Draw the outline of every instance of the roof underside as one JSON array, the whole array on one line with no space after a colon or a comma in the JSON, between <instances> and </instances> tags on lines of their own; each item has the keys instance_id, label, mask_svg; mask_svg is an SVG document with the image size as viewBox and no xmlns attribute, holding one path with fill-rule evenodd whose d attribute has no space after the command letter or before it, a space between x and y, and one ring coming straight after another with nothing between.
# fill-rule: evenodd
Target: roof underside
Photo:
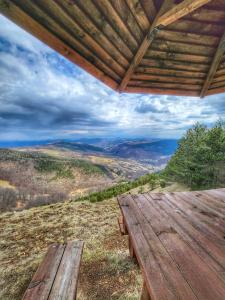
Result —
<instances>
[{"instance_id":1,"label":"roof underside","mask_svg":"<svg viewBox=\"0 0 225 300\"><path fill-rule=\"evenodd\" d=\"M24 1L18 0L0 0L0 12L60 53L115 90L122 92L145 93L196 96L205 96L225 92L225 0L182 0L93 0L28 0Z\"/></svg>"}]
</instances>

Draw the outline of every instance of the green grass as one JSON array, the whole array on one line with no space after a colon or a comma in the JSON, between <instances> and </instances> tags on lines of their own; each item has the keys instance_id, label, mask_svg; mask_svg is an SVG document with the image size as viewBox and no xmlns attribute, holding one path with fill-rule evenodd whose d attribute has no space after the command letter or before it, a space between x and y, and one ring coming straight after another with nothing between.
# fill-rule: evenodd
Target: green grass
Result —
<instances>
[{"instance_id":1,"label":"green grass","mask_svg":"<svg viewBox=\"0 0 225 300\"><path fill-rule=\"evenodd\" d=\"M143 176L142 176L137 179L133 181L118 184L112 187L105 189L101 191L92 193L89 195L76 199L76 201L83 201L98 202L114 197L118 196L131 190L140 186L140 187L146 184L148 184L155 187L158 182L160 185L160 174L147 174Z\"/></svg>"}]
</instances>

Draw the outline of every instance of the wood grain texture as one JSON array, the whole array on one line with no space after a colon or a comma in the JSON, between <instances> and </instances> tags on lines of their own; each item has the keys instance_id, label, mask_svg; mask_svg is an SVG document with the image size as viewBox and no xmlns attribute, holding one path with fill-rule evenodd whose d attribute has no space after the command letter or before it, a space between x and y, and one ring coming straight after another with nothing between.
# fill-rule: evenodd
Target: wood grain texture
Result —
<instances>
[{"instance_id":1,"label":"wood grain texture","mask_svg":"<svg viewBox=\"0 0 225 300\"><path fill-rule=\"evenodd\" d=\"M158 19L155 25L157 26L161 25L166 26L172 23L173 23L184 16L191 13L192 12L205 4L206 4L212 0L185 0L183 1L172 8L167 12L158 18Z\"/></svg>"},{"instance_id":2,"label":"wood grain texture","mask_svg":"<svg viewBox=\"0 0 225 300\"><path fill-rule=\"evenodd\" d=\"M83 247L83 242L79 241L80 242L68 242L65 249L58 271L53 284L51 292L49 296L48 300L54 300L58 299L67 300L74 300L76 296L77 284L81 258Z\"/></svg>"},{"instance_id":3,"label":"wood grain texture","mask_svg":"<svg viewBox=\"0 0 225 300\"><path fill-rule=\"evenodd\" d=\"M83 246L83 241L77 241L75 242L69 242L66 244L54 244L50 246L45 256L27 289L24 295L23 300L72 300L76 299L77 284L81 258L82 254Z\"/></svg>"},{"instance_id":4,"label":"wood grain texture","mask_svg":"<svg viewBox=\"0 0 225 300\"><path fill-rule=\"evenodd\" d=\"M147 193L139 195L125 195L118 198L118 202L126 224L129 236L131 237L137 259L143 272L144 280L150 299L160 300L163 299L187 299L210 300L215 299L220 300L224 299L225 291L225 242L224 238L225 218L225 189L216 190L193 192L159 193ZM157 281L160 280L160 286Z\"/></svg>"},{"instance_id":5,"label":"wood grain texture","mask_svg":"<svg viewBox=\"0 0 225 300\"><path fill-rule=\"evenodd\" d=\"M154 21L151 25L148 31L148 32L140 45L129 66L118 88L119 91L123 91L126 87L129 81L137 66L139 65L147 50L153 41L156 35L158 30L156 27L156 22L159 16L165 11L168 6L168 2L170 3L170 1L165 1L164 1Z\"/></svg>"},{"instance_id":6,"label":"wood grain texture","mask_svg":"<svg viewBox=\"0 0 225 300\"><path fill-rule=\"evenodd\" d=\"M68 44L59 38L44 27L41 23L37 21L28 14L23 11L19 6L15 5L12 1L4 0L0 0L0 12L4 15L23 28L35 36L55 50L61 54L74 63L83 68L88 72L99 79L111 88L116 89L118 84L108 76L76 51Z\"/></svg>"},{"instance_id":7,"label":"wood grain texture","mask_svg":"<svg viewBox=\"0 0 225 300\"><path fill-rule=\"evenodd\" d=\"M49 248L43 260L28 287L23 297L23 300L29 300L40 299L45 300L43 299L48 299L53 283L63 255L65 249L65 245L54 244L49 247Z\"/></svg>"},{"instance_id":8,"label":"wood grain texture","mask_svg":"<svg viewBox=\"0 0 225 300\"><path fill-rule=\"evenodd\" d=\"M207 91L211 84L215 74L217 70L225 51L225 33L224 33L221 39L216 52L212 61L211 66L208 73L207 77L202 89L200 97L204 97ZM219 86L215 86L213 87L217 87Z\"/></svg>"},{"instance_id":9,"label":"wood grain texture","mask_svg":"<svg viewBox=\"0 0 225 300\"><path fill-rule=\"evenodd\" d=\"M32 0L23 1L17 0L0 0L0 12L7 17L71 61L79 66L114 90L122 92L137 93L150 93L176 95L200 96L199 85L202 96L224 92L225 78L225 57L223 53L224 44L221 39L225 31L225 4L223 0L158 0L84 0L45 0L36 1ZM172 80L174 80L174 86L171 86ZM184 84L190 87L181 86ZM134 77L138 74L138 78Z\"/></svg>"}]
</instances>

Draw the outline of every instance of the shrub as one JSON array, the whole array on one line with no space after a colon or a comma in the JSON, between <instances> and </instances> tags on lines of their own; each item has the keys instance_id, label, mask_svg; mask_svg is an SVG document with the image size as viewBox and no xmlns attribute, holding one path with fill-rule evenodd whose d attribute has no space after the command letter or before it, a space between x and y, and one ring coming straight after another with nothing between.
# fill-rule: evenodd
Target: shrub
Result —
<instances>
[{"instance_id":1,"label":"shrub","mask_svg":"<svg viewBox=\"0 0 225 300\"><path fill-rule=\"evenodd\" d=\"M163 188L165 188L166 184L166 181L164 179L160 179L159 184L160 182L160 187Z\"/></svg>"},{"instance_id":2,"label":"shrub","mask_svg":"<svg viewBox=\"0 0 225 300\"><path fill-rule=\"evenodd\" d=\"M35 207L47 205L51 204L65 201L68 197L68 196L66 193L62 192L56 192L49 195L39 195L35 197L34 197L27 202L26 207L26 208L30 208Z\"/></svg>"},{"instance_id":3,"label":"shrub","mask_svg":"<svg viewBox=\"0 0 225 300\"><path fill-rule=\"evenodd\" d=\"M15 190L11 188L0 188L0 211L6 211L11 210L11 209L16 207L17 201L17 194Z\"/></svg>"}]
</instances>

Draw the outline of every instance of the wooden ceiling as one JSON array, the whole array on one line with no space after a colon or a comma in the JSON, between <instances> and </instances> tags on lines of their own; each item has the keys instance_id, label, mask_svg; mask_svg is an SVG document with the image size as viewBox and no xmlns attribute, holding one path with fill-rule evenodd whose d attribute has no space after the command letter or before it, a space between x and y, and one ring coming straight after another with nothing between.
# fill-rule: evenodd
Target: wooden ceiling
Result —
<instances>
[{"instance_id":1,"label":"wooden ceiling","mask_svg":"<svg viewBox=\"0 0 225 300\"><path fill-rule=\"evenodd\" d=\"M113 89L122 92L197 96L205 96L225 92L225 0L95 0L0 0L0 12L73 62L78 65Z\"/></svg>"}]
</instances>

